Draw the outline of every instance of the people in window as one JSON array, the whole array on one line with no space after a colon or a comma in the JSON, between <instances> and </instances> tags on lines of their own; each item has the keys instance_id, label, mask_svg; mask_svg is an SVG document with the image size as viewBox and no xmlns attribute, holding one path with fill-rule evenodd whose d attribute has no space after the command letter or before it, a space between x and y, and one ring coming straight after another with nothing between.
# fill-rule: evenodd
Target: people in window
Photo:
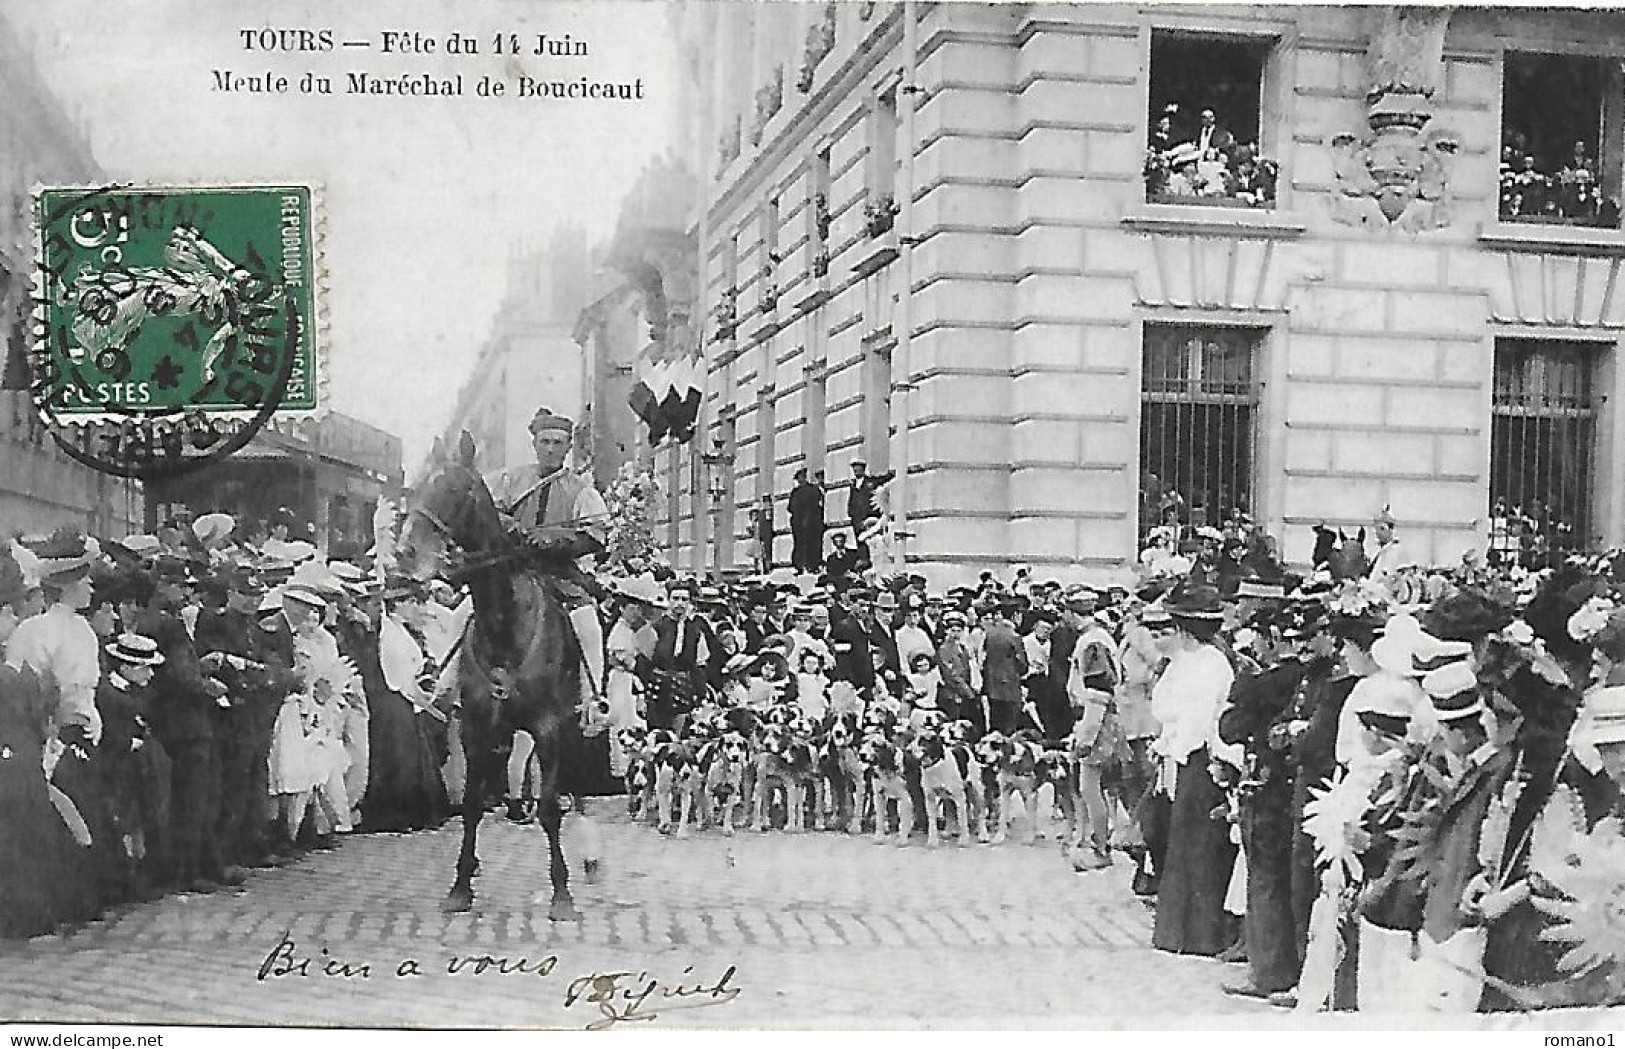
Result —
<instances>
[{"instance_id":1,"label":"people in window","mask_svg":"<svg viewBox=\"0 0 1625 1049\"><path fill-rule=\"evenodd\" d=\"M1537 219L1573 222L1611 227L1619 226L1619 206L1616 200L1603 198L1599 181L1599 167L1586 140L1575 141L1568 159L1555 174L1542 168L1540 159L1526 148L1527 137L1520 132L1511 132L1502 145L1499 180L1499 212L1502 219Z\"/></svg>"},{"instance_id":2,"label":"people in window","mask_svg":"<svg viewBox=\"0 0 1625 1049\"><path fill-rule=\"evenodd\" d=\"M1222 124L1214 107L1204 107L1200 112L1198 127L1181 132L1176 125L1180 103L1167 103L1158 113L1150 131L1143 173L1149 198L1206 198L1210 200L1231 200L1254 207L1268 207L1274 203L1277 167L1274 162L1260 157L1257 143L1243 144Z\"/></svg>"}]
</instances>

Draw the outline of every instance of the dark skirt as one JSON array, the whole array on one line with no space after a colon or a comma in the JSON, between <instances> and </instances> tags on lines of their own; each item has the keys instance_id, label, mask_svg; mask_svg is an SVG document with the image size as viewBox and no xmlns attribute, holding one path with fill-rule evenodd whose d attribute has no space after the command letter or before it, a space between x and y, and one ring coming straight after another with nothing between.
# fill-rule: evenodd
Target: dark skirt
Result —
<instances>
[{"instance_id":1,"label":"dark skirt","mask_svg":"<svg viewBox=\"0 0 1625 1049\"><path fill-rule=\"evenodd\" d=\"M95 911L96 887L87 849L77 845L49 797L38 741L25 741L0 725L0 888L0 938L26 938L51 932L60 923L87 920Z\"/></svg>"},{"instance_id":2,"label":"dark skirt","mask_svg":"<svg viewBox=\"0 0 1625 1049\"><path fill-rule=\"evenodd\" d=\"M390 690L369 694L369 779L362 805L363 823L365 830L406 831L438 826L450 809L440 769L445 742L435 730L440 724L429 715L421 714L402 696Z\"/></svg>"},{"instance_id":3,"label":"dark skirt","mask_svg":"<svg viewBox=\"0 0 1625 1049\"><path fill-rule=\"evenodd\" d=\"M1226 950L1234 941L1223 906L1236 851L1229 839L1229 824L1211 817L1212 810L1224 803L1224 793L1214 784L1208 772L1209 751L1205 747L1191 754L1179 768L1171 815L1165 863L1161 873L1153 943L1156 948L1176 953L1214 956Z\"/></svg>"},{"instance_id":4,"label":"dark skirt","mask_svg":"<svg viewBox=\"0 0 1625 1049\"><path fill-rule=\"evenodd\" d=\"M599 797L621 795L626 791L625 782L611 773L609 761L609 735L606 731L592 737L583 736L577 717L565 718L560 733L560 774L558 780L558 793L580 797Z\"/></svg>"}]
</instances>

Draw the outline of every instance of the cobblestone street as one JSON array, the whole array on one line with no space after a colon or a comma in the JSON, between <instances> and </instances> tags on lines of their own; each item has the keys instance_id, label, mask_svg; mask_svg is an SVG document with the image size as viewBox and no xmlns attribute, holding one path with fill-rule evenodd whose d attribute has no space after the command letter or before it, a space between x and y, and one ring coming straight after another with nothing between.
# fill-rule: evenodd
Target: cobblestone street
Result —
<instances>
[{"instance_id":1,"label":"cobblestone street","mask_svg":"<svg viewBox=\"0 0 1625 1049\"><path fill-rule=\"evenodd\" d=\"M619 816L601 818L606 861L596 885L573 881L584 922L554 925L546 917L545 835L492 819L484 823L475 911L445 916L437 907L450 879L461 824L414 835L359 835L286 868L253 872L241 889L200 897L173 897L111 915L71 936L40 938L0 953L0 1017L33 1020L396 1026L585 1026L601 1016L596 1003L565 1004L572 981L597 972L630 972L616 986L714 987L731 966L732 999L648 997L638 1012L659 1012L660 1027L1061 1025L1087 1018L1128 1025L1235 1012L1267 1023L1276 1009L1224 997L1219 985L1245 971L1205 959L1171 957L1149 949L1151 913L1129 895L1127 861L1107 872L1076 876L1055 844L926 848L921 838L904 847L836 834L702 834L674 840ZM258 976L286 932L294 959L314 958L309 975ZM368 972L368 976L317 975L328 958ZM408 957L421 963L422 976L394 975ZM675 1011L675 1001L708 1006Z\"/></svg>"}]
</instances>

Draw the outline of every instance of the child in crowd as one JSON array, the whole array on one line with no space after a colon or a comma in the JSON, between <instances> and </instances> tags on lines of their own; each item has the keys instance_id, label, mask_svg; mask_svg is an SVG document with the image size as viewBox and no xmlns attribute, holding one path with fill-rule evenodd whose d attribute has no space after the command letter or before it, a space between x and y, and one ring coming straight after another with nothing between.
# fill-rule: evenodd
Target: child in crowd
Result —
<instances>
[{"instance_id":1,"label":"child in crowd","mask_svg":"<svg viewBox=\"0 0 1625 1049\"><path fill-rule=\"evenodd\" d=\"M799 665L796 680L796 697L798 706L802 715L815 721L823 720L830 707L830 683L825 673L823 657L817 649L805 648L800 653L798 660Z\"/></svg>"}]
</instances>

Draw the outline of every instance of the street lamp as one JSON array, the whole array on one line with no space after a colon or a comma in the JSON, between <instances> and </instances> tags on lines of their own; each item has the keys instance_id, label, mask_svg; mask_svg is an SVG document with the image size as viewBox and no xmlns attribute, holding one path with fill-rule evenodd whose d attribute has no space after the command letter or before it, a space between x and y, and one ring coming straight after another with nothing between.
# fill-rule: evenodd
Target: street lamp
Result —
<instances>
[{"instance_id":1,"label":"street lamp","mask_svg":"<svg viewBox=\"0 0 1625 1049\"><path fill-rule=\"evenodd\" d=\"M712 540L712 569L720 573L723 554L722 513L724 500L728 492L723 441L719 438L712 438L712 451L708 453L702 452L700 458L706 469L706 484L710 502L710 509Z\"/></svg>"}]
</instances>

